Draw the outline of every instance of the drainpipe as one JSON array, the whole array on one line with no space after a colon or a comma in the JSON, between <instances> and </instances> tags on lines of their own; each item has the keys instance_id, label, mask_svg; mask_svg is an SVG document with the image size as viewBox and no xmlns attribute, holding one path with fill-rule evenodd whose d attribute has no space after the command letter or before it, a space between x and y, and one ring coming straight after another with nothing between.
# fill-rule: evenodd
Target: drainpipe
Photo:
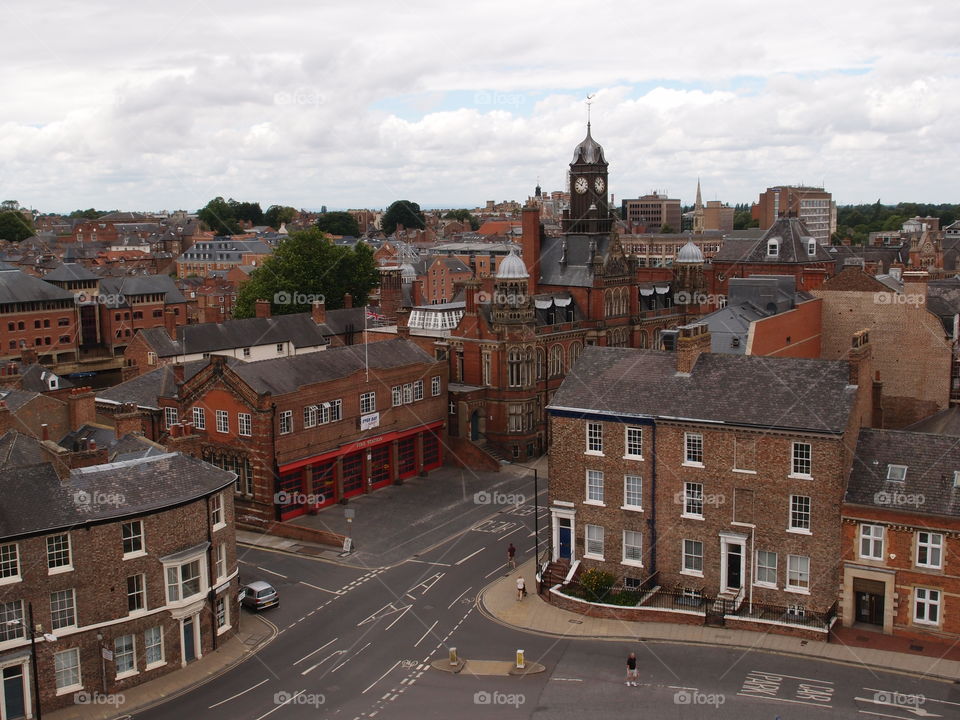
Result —
<instances>
[{"instance_id":1,"label":"drainpipe","mask_svg":"<svg viewBox=\"0 0 960 720\"><path fill-rule=\"evenodd\" d=\"M216 548L214 548L211 510L211 506L212 496L208 495L206 499L206 520L208 539L208 584L210 581L211 572L215 573L216 564L215 555ZM216 582L210 584L208 591L208 601L210 605L211 613L212 647L212 651L217 651L216 603L215 605L216 591ZM221 512L225 512L225 509L221 503ZM198 623L201 621L198 616Z\"/></svg>"},{"instance_id":2,"label":"drainpipe","mask_svg":"<svg viewBox=\"0 0 960 720\"><path fill-rule=\"evenodd\" d=\"M656 445L656 426L655 421L650 424L651 430L651 480L650 484L651 500L650 504L651 508L650 518L648 522L651 540L650 545L650 564L651 576L655 575L657 571L656 548L657 541L656 526L656 510L657 506L656 493L657 484L656 465L657 452Z\"/></svg>"}]
</instances>

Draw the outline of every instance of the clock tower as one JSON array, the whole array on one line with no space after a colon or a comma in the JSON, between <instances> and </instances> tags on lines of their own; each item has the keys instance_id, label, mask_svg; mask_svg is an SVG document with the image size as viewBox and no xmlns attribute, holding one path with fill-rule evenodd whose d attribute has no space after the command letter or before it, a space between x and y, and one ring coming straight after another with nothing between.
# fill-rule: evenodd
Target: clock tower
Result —
<instances>
[{"instance_id":1,"label":"clock tower","mask_svg":"<svg viewBox=\"0 0 960 720\"><path fill-rule=\"evenodd\" d=\"M608 198L608 164L604 157L603 148L592 138L590 124L588 120L586 137L575 149L569 172L569 183L570 202L569 209L564 213L563 228L566 233L610 233L611 225Z\"/></svg>"}]
</instances>

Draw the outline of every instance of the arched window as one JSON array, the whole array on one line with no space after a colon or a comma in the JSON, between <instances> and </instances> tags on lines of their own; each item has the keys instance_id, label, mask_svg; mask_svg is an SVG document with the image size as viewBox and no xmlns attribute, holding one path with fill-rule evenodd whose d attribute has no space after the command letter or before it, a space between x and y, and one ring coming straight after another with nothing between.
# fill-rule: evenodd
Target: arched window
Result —
<instances>
[{"instance_id":1,"label":"arched window","mask_svg":"<svg viewBox=\"0 0 960 720\"><path fill-rule=\"evenodd\" d=\"M770 257L779 257L779 245L780 243L779 238L775 238L768 239L767 248L767 255Z\"/></svg>"},{"instance_id":2,"label":"arched window","mask_svg":"<svg viewBox=\"0 0 960 720\"><path fill-rule=\"evenodd\" d=\"M604 316L607 317L613 315L612 304L612 291L608 289L604 291Z\"/></svg>"},{"instance_id":3,"label":"arched window","mask_svg":"<svg viewBox=\"0 0 960 720\"><path fill-rule=\"evenodd\" d=\"M562 372L562 357L563 353L562 346L558 344L551 346L549 360L549 373L550 377L554 377L559 376Z\"/></svg>"},{"instance_id":4,"label":"arched window","mask_svg":"<svg viewBox=\"0 0 960 720\"><path fill-rule=\"evenodd\" d=\"M640 330L640 348L645 349L649 347L649 341L648 334L646 330Z\"/></svg>"},{"instance_id":5,"label":"arched window","mask_svg":"<svg viewBox=\"0 0 960 720\"><path fill-rule=\"evenodd\" d=\"M508 352L508 357L507 361L508 367L508 387L523 387L523 358L520 348L511 348Z\"/></svg>"},{"instance_id":6,"label":"arched window","mask_svg":"<svg viewBox=\"0 0 960 720\"><path fill-rule=\"evenodd\" d=\"M544 379L545 351L541 348L537 348L536 353L536 379L539 381Z\"/></svg>"},{"instance_id":7,"label":"arched window","mask_svg":"<svg viewBox=\"0 0 960 720\"><path fill-rule=\"evenodd\" d=\"M569 360L568 367L572 368L578 359L581 353L582 349L582 345L578 342L573 342L569 348Z\"/></svg>"}]
</instances>

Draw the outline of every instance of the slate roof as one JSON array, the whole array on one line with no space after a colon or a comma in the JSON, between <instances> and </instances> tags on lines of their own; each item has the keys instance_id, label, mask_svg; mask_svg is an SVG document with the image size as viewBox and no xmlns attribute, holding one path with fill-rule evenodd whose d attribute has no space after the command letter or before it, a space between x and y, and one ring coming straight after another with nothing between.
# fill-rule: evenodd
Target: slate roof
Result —
<instances>
[{"instance_id":1,"label":"slate roof","mask_svg":"<svg viewBox=\"0 0 960 720\"><path fill-rule=\"evenodd\" d=\"M827 251L836 262L836 273L841 272L848 258L861 258L870 263L878 262L883 264L883 270L889 270L892 263L902 263L909 266L909 247L905 245L899 246L849 246L840 245L828 247Z\"/></svg>"},{"instance_id":2,"label":"slate roof","mask_svg":"<svg viewBox=\"0 0 960 720\"><path fill-rule=\"evenodd\" d=\"M0 391L0 400L4 401L7 407L11 412L15 412L29 402L40 396L40 394L36 392L11 388L2 388Z\"/></svg>"},{"instance_id":3,"label":"slate roof","mask_svg":"<svg viewBox=\"0 0 960 720\"><path fill-rule=\"evenodd\" d=\"M121 297L125 298L137 295L163 293L167 304L187 302L171 277L167 275L139 275L137 276L107 277L101 278L100 291L101 295L116 296L114 302L104 303L108 307L127 307L128 303L120 301Z\"/></svg>"},{"instance_id":4,"label":"slate roof","mask_svg":"<svg viewBox=\"0 0 960 720\"><path fill-rule=\"evenodd\" d=\"M904 430L916 432L930 433L960 437L960 406L951 406L930 416L908 426Z\"/></svg>"},{"instance_id":5,"label":"slate roof","mask_svg":"<svg viewBox=\"0 0 960 720\"><path fill-rule=\"evenodd\" d=\"M57 389L61 389L74 387L75 383L62 376L59 376L38 363L26 364L21 363L18 368L20 379L20 389L23 391L41 393L50 391L49 380L54 377L58 378Z\"/></svg>"},{"instance_id":6,"label":"slate roof","mask_svg":"<svg viewBox=\"0 0 960 720\"><path fill-rule=\"evenodd\" d=\"M856 387L848 385L849 367L845 361L839 361L708 354L700 354L689 376L676 373L676 353L664 351L587 346L548 406L552 410L587 411L613 415L697 420L735 425L815 431L839 434L846 428L856 395Z\"/></svg>"},{"instance_id":7,"label":"slate roof","mask_svg":"<svg viewBox=\"0 0 960 720\"><path fill-rule=\"evenodd\" d=\"M141 330L143 337L160 357L170 357L203 353L212 353L224 350L285 342L290 341L298 348L310 347L328 344L321 327L314 322L310 313L300 313L264 318L259 317L229 320L222 323L206 323L177 326L177 340L173 341L164 327Z\"/></svg>"},{"instance_id":8,"label":"slate roof","mask_svg":"<svg viewBox=\"0 0 960 720\"><path fill-rule=\"evenodd\" d=\"M75 263L64 263L59 266L45 275L44 279L48 281L66 281L89 280L97 280L100 278L82 265Z\"/></svg>"},{"instance_id":9,"label":"slate roof","mask_svg":"<svg viewBox=\"0 0 960 720\"><path fill-rule=\"evenodd\" d=\"M581 287L591 287L593 283L593 268L589 264L591 240L596 243L596 257L606 257L612 243L612 238L606 234L568 234L561 237L544 237L542 241L539 269L540 275L538 282L547 285ZM561 263L561 258L565 258L566 262Z\"/></svg>"},{"instance_id":10,"label":"slate roof","mask_svg":"<svg viewBox=\"0 0 960 720\"><path fill-rule=\"evenodd\" d=\"M141 458L152 457L168 453L166 448L139 435L133 434L128 434L113 443L110 447L110 462L119 462Z\"/></svg>"},{"instance_id":11,"label":"slate roof","mask_svg":"<svg viewBox=\"0 0 960 720\"><path fill-rule=\"evenodd\" d=\"M154 512L204 497L233 483L235 475L197 459L177 453L168 453L157 456L72 470L67 481L61 483L51 463L0 471L0 490L5 500L0 506L0 537L7 538L47 532Z\"/></svg>"},{"instance_id":12,"label":"slate roof","mask_svg":"<svg viewBox=\"0 0 960 720\"><path fill-rule=\"evenodd\" d=\"M158 397L175 397L177 384L173 366L168 365L156 369L109 388L96 391L96 401L114 404L132 403L140 407L158 409ZM197 360L183 364L185 380L190 378L208 364L208 360ZM231 359L227 363L239 362Z\"/></svg>"},{"instance_id":13,"label":"slate roof","mask_svg":"<svg viewBox=\"0 0 960 720\"><path fill-rule=\"evenodd\" d=\"M9 430L0 437L0 469L5 469L28 466L49 462L51 455L43 449L40 441L33 437L21 433L15 430Z\"/></svg>"},{"instance_id":14,"label":"slate roof","mask_svg":"<svg viewBox=\"0 0 960 720\"><path fill-rule=\"evenodd\" d=\"M752 263L771 263L778 264L835 262L833 258L825 247L818 244L815 255L809 256L807 238L812 238L812 234L800 218L792 217L781 217L757 240L750 240L739 237L729 237L725 239L719 250L714 256L713 262ZM774 238L781 238L778 257L768 257L767 252L767 242Z\"/></svg>"},{"instance_id":15,"label":"slate roof","mask_svg":"<svg viewBox=\"0 0 960 720\"><path fill-rule=\"evenodd\" d=\"M74 294L41 279L17 270L0 270L0 304L8 303L47 300L73 300Z\"/></svg>"},{"instance_id":16,"label":"slate roof","mask_svg":"<svg viewBox=\"0 0 960 720\"><path fill-rule=\"evenodd\" d=\"M960 487L954 487L954 471L960 471L960 441L954 436L892 430L862 429L859 434L854 464L848 483L845 499L845 503L888 509L908 510L922 514L960 516ZM887 481L887 473L889 464L905 465L907 469L904 482ZM913 500L901 504L896 500L897 496L913 496Z\"/></svg>"}]
</instances>

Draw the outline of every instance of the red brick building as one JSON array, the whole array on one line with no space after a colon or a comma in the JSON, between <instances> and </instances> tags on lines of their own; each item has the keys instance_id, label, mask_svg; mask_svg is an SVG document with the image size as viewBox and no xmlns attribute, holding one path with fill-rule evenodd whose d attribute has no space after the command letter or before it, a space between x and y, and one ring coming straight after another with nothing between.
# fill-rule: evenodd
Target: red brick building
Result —
<instances>
[{"instance_id":1,"label":"red brick building","mask_svg":"<svg viewBox=\"0 0 960 720\"><path fill-rule=\"evenodd\" d=\"M62 479L52 464L7 468L0 472L5 513L0 526L0 663L3 669L4 691L0 696L1 717L36 717L37 709L31 666L31 633L34 637L41 707L46 711L67 707L95 693L121 694L127 689L184 666L213 651L236 632L238 585L232 492L233 475L186 456L172 453L73 470Z\"/></svg>"},{"instance_id":2,"label":"red brick building","mask_svg":"<svg viewBox=\"0 0 960 720\"><path fill-rule=\"evenodd\" d=\"M48 364L76 360L79 351L78 332L78 319L74 293L5 265L0 265L0 344L0 360L6 362L23 360L25 350L34 353L43 362Z\"/></svg>"},{"instance_id":3,"label":"red brick building","mask_svg":"<svg viewBox=\"0 0 960 720\"><path fill-rule=\"evenodd\" d=\"M960 458L956 437L915 432L867 429L860 430L855 462L843 504L842 583L840 614L844 625L913 638L935 639L955 644L960 638L960 571L957 566L960 549Z\"/></svg>"}]
</instances>

